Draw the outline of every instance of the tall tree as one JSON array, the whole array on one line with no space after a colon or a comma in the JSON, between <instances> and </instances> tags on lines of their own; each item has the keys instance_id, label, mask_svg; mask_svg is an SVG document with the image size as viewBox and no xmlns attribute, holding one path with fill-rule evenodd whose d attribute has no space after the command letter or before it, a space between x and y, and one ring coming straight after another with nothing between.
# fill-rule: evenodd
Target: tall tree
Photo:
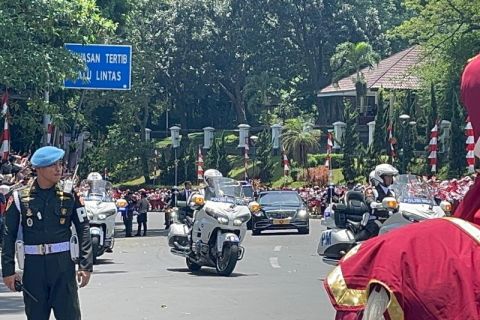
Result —
<instances>
[{"instance_id":1,"label":"tall tree","mask_svg":"<svg viewBox=\"0 0 480 320\"><path fill-rule=\"evenodd\" d=\"M321 134L320 130L313 129L305 125L305 121L300 118L286 120L285 130L282 136L282 140L287 153L287 154L292 155L293 159L299 163L304 169L307 165L307 153L319 150L319 143Z\"/></svg>"},{"instance_id":2,"label":"tall tree","mask_svg":"<svg viewBox=\"0 0 480 320\"><path fill-rule=\"evenodd\" d=\"M356 126L357 125L358 111L349 101L345 101L344 116L344 120L346 124L345 131L343 139L343 165L342 170L345 181L354 181L360 174L359 170L360 159L359 161L360 149L361 143L360 142L358 132Z\"/></svg>"},{"instance_id":3,"label":"tall tree","mask_svg":"<svg viewBox=\"0 0 480 320\"><path fill-rule=\"evenodd\" d=\"M362 111L364 104L364 98L367 93L367 83L361 70L366 67L372 67L378 63L381 57L375 52L370 44L366 42L353 43L349 42L344 42L346 43L339 44L336 48L335 54L331 58L331 65L334 75L333 81L336 82L341 78L352 73L356 73L352 80L355 84L357 99L356 103Z\"/></svg>"},{"instance_id":4,"label":"tall tree","mask_svg":"<svg viewBox=\"0 0 480 320\"><path fill-rule=\"evenodd\" d=\"M380 90L378 97L377 113L375 117L375 125L373 141L372 150L373 154L378 156L385 152L386 148L387 138L386 129L387 131L387 126L386 122L388 114L388 110L386 108L384 101L384 91Z\"/></svg>"},{"instance_id":5,"label":"tall tree","mask_svg":"<svg viewBox=\"0 0 480 320\"><path fill-rule=\"evenodd\" d=\"M448 178L458 178L462 176L465 172L466 168L466 163L465 156L466 158L465 144L458 141L465 141L464 130L464 123L462 118L462 112L458 104L454 104L454 107L452 111L450 140L449 142L448 165L447 172Z\"/></svg>"},{"instance_id":6,"label":"tall tree","mask_svg":"<svg viewBox=\"0 0 480 320\"><path fill-rule=\"evenodd\" d=\"M272 142L272 138L271 134L268 130L264 130L259 134L259 138L257 144L258 146L256 151L258 163L257 164L258 168L256 171L258 172L257 176L264 182L271 180L275 168L278 164L278 160L273 156Z\"/></svg>"}]
</instances>

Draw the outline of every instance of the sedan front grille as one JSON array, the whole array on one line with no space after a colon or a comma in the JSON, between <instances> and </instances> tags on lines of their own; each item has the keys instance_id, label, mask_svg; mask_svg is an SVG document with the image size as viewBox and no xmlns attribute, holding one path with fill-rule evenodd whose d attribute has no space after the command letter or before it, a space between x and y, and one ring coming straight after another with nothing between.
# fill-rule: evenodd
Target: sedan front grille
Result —
<instances>
[{"instance_id":1,"label":"sedan front grille","mask_svg":"<svg viewBox=\"0 0 480 320\"><path fill-rule=\"evenodd\" d=\"M296 212L297 211L285 211L281 210L283 211L268 211L267 210L266 215L268 218L277 219L281 219L292 218L295 216Z\"/></svg>"}]
</instances>

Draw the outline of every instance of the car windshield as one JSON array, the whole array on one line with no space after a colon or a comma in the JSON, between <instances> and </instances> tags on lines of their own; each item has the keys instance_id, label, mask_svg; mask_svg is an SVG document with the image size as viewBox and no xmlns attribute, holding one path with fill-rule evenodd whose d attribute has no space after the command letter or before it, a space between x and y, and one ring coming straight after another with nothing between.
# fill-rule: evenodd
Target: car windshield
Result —
<instances>
[{"instance_id":1,"label":"car windshield","mask_svg":"<svg viewBox=\"0 0 480 320\"><path fill-rule=\"evenodd\" d=\"M89 180L87 179L82 181L80 185L80 189L84 196L85 200L109 201L113 201L111 196L113 187L111 183L107 181L103 180Z\"/></svg>"},{"instance_id":2,"label":"car windshield","mask_svg":"<svg viewBox=\"0 0 480 320\"><path fill-rule=\"evenodd\" d=\"M301 204L301 202L300 198L298 194L294 192L273 192L269 193L265 193L260 195L259 202L260 205L268 206L269 205L286 205L297 206Z\"/></svg>"},{"instance_id":3,"label":"car windshield","mask_svg":"<svg viewBox=\"0 0 480 320\"><path fill-rule=\"evenodd\" d=\"M420 177L415 175L406 174L404 175L400 175L396 177L392 187L400 203L418 204L435 205L435 201L431 187Z\"/></svg>"},{"instance_id":4,"label":"car windshield","mask_svg":"<svg viewBox=\"0 0 480 320\"><path fill-rule=\"evenodd\" d=\"M230 178L222 177L212 179L212 186L208 187L205 193L205 199L210 201L223 202L228 202L233 203L242 202L243 196L244 198L242 187L239 181Z\"/></svg>"}]
</instances>

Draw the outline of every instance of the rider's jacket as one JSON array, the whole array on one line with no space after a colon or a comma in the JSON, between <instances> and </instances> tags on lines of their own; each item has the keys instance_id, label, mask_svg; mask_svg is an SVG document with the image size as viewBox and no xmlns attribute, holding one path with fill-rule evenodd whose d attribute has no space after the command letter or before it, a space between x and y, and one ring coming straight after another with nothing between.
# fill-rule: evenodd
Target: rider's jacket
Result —
<instances>
[{"instance_id":1,"label":"rider's jacket","mask_svg":"<svg viewBox=\"0 0 480 320\"><path fill-rule=\"evenodd\" d=\"M366 194L365 201L369 208L371 208L371 203L373 202L377 202L381 203L385 197L395 197L395 195L393 191L389 188L382 187L381 185L377 185L373 189L371 193ZM374 215L377 213L372 210L372 215Z\"/></svg>"},{"instance_id":2,"label":"rider's jacket","mask_svg":"<svg viewBox=\"0 0 480 320\"><path fill-rule=\"evenodd\" d=\"M428 220L406 226L365 242L351 250L340 263L327 277L324 284L331 301L338 313L336 320L361 319L359 315L365 307L370 286L376 283L383 285L390 294L390 301L384 319L400 320L469 319L478 319L478 307L480 303L480 249L480 227L457 218L442 218Z\"/></svg>"}]
</instances>

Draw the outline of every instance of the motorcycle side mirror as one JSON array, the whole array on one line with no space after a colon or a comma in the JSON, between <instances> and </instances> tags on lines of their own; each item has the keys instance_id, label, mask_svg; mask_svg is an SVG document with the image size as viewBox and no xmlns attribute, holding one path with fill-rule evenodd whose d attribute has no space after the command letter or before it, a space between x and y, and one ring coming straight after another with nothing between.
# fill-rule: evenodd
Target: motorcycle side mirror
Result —
<instances>
[{"instance_id":1,"label":"motorcycle side mirror","mask_svg":"<svg viewBox=\"0 0 480 320\"><path fill-rule=\"evenodd\" d=\"M367 224L369 220L370 216L371 215L367 212L363 214L361 222L361 225L365 227Z\"/></svg>"}]
</instances>

